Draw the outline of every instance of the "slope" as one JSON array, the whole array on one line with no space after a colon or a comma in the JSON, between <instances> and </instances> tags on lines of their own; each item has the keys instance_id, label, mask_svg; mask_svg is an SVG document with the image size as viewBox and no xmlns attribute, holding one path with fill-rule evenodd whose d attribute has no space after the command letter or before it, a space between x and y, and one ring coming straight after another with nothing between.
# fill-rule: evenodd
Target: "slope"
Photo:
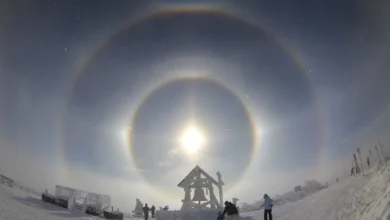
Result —
<instances>
[{"instance_id":1,"label":"slope","mask_svg":"<svg viewBox=\"0 0 390 220\"><path fill-rule=\"evenodd\" d=\"M383 167L376 170L371 170L365 177L360 176L345 178L338 183L296 202L287 203L280 206L274 207L273 213L274 219L283 220L353 220L390 219L390 189L389 185L390 175L390 167ZM252 217L256 220L263 219L263 210L258 212L246 213L242 216Z\"/></svg>"},{"instance_id":2,"label":"slope","mask_svg":"<svg viewBox=\"0 0 390 220\"><path fill-rule=\"evenodd\" d=\"M365 177L360 176L345 178L327 188L296 202L287 203L273 208L274 219L281 220L368 220L376 219L379 220L390 220L390 189L389 185L390 177L390 167L383 167L383 168L372 170ZM62 220L67 219L84 220L97 218L78 212L74 212L58 207L54 205L41 202L39 197L33 194L23 191L16 187L10 188L0 184L0 220L10 219L25 220L32 220L36 219L43 220ZM255 212L242 214L243 219L263 220L263 211Z\"/></svg>"}]
</instances>

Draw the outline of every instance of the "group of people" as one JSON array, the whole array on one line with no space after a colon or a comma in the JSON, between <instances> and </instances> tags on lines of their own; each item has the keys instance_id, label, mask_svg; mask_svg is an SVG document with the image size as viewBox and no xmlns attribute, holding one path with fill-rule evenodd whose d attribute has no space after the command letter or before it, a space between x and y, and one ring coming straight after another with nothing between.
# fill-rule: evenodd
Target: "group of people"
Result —
<instances>
[{"instance_id":1,"label":"group of people","mask_svg":"<svg viewBox=\"0 0 390 220\"><path fill-rule=\"evenodd\" d=\"M236 206L236 205L231 202L227 201L225 201L225 207L223 212L219 212L217 220L224 220L225 218L225 214L227 215L226 220L234 220L238 219L238 210ZM273 200L266 194L265 193L263 197L264 199L264 220L272 220L272 216ZM151 212L151 219L155 218L155 208L154 204L150 209L146 203L143 208L144 216L145 220L148 220L149 216L149 212Z\"/></svg>"},{"instance_id":2,"label":"group of people","mask_svg":"<svg viewBox=\"0 0 390 220\"><path fill-rule=\"evenodd\" d=\"M152 216L151 217L152 219L155 218L155 209L156 209L154 205L153 204L151 208L150 209L146 203L145 206L143 208L144 216L145 220L148 220L149 214L150 211Z\"/></svg>"},{"instance_id":3,"label":"group of people","mask_svg":"<svg viewBox=\"0 0 390 220\"><path fill-rule=\"evenodd\" d=\"M224 202L225 206L223 213L220 212L219 211L217 220L224 220L225 218L225 214L227 214L227 216L226 220L234 220L238 219L238 210L236 206L232 203L228 201ZM263 197L264 199L264 206L263 204L264 210L264 220L272 220L272 216L273 200L266 194L265 193Z\"/></svg>"}]
</instances>

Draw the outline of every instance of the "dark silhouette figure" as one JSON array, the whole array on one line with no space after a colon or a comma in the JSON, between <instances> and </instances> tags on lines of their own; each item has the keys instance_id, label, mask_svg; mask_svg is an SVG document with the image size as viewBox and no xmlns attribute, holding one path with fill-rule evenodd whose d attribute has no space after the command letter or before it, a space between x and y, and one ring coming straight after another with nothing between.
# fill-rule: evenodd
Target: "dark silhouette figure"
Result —
<instances>
[{"instance_id":1,"label":"dark silhouette figure","mask_svg":"<svg viewBox=\"0 0 390 220\"><path fill-rule=\"evenodd\" d=\"M148 220L148 217L150 209L146 203L145 206L143 208L144 216L145 220Z\"/></svg>"},{"instance_id":2,"label":"dark silhouette figure","mask_svg":"<svg viewBox=\"0 0 390 220\"><path fill-rule=\"evenodd\" d=\"M370 167L370 160L368 156L367 158L367 163L369 169Z\"/></svg>"},{"instance_id":3,"label":"dark silhouette figure","mask_svg":"<svg viewBox=\"0 0 390 220\"><path fill-rule=\"evenodd\" d=\"M227 219L237 219L238 214L238 210L236 206L232 203L228 201L225 201L225 206L224 210L222 214L224 216L226 214L228 215Z\"/></svg>"},{"instance_id":4,"label":"dark silhouette figure","mask_svg":"<svg viewBox=\"0 0 390 220\"><path fill-rule=\"evenodd\" d=\"M151 215L152 215L151 218L155 218L155 209L156 209L154 205L152 205L151 209L150 207Z\"/></svg>"}]
</instances>

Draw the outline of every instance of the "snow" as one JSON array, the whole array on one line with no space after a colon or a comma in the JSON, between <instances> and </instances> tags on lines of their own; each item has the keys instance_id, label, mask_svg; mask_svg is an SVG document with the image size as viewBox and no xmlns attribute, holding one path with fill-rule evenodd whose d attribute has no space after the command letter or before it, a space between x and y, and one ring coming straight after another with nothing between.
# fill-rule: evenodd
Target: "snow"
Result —
<instances>
[{"instance_id":1,"label":"snow","mask_svg":"<svg viewBox=\"0 0 390 220\"><path fill-rule=\"evenodd\" d=\"M283 220L336 220L366 220L379 219L381 220L390 219L390 189L389 185L390 175L390 167L382 168L377 171L372 170L365 176L348 177L339 181L339 183L334 184L329 187L295 202L287 203L280 206L274 206L273 211L274 219ZM256 220L263 219L263 210L242 214L242 216L251 217Z\"/></svg>"},{"instance_id":2,"label":"snow","mask_svg":"<svg viewBox=\"0 0 390 220\"><path fill-rule=\"evenodd\" d=\"M80 212L68 210L57 206L52 204L42 202L39 196L35 194L29 193L22 190L18 187L8 188L10 187L0 184L0 220L66 220L86 220L99 219L99 217L91 216ZM137 220L135 219L127 219L130 220Z\"/></svg>"},{"instance_id":3,"label":"snow","mask_svg":"<svg viewBox=\"0 0 390 220\"><path fill-rule=\"evenodd\" d=\"M279 205L274 206L273 213L274 219L281 220L364 220L381 220L390 219L390 166L377 169L372 169L364 176L349 177L341 179L338 183L333 184L326 188L304 198L300 200ZM8 220L12 219L21 220L59 220L64 219L87 220L98 219L98 217L90 216L82 213L61 208L52 204L42 202L39 196L22 190L18 187L10 188L7 186L0 184L0 220ZM242 219L251 220L263 220L263 210L247 213L241 213Z\"/></svg>"}]
</instances>

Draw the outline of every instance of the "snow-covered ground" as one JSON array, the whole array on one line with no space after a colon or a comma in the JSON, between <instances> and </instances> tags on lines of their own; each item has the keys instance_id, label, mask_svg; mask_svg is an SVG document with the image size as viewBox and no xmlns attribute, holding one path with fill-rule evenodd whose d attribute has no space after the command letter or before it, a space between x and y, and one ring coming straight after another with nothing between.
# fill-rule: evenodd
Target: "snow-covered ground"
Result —
<instances>
[{"instance_id":1,"label":"snow-covered ground","mask_svg":"<svg viewBox=\"0 0 390 220\"><path fill-rule=\"evenodd\" d=\"M68 210L57 206L52 204L42 202L39 196L35 194L24 191L17 187L10 188L0 183L0 220L66 220L85 220L100 219L97 217L91 216L75 211Z\"/></svg>"},{"instance_id":2,"label":"snow-covered ground","mask_svg":"<svg viewBox=\"0 0 390 220\"><path fill-rule=\"evenodd\" d=\"M390 166L377 170L372 170L364 177L360 176L345 178L323 190L297 201L288 203L274 207L273 214L275 220L339 220L374 220L390 220L390 186ZM23 191L16 187L10 188L0 184L0 220L55 220L66 219L85 220L98 218L81 213L70 211L47 203L43 203L37 195ZM258 220L263 219L263 210L260 211L242 214L245 219L251 219Z\"/></svg>"},{"instance_id":3,"label":"snow-covered ground","mask_svg":"<svg viewBox=\"0 0 390 220\"><path fill-rule=\"evenodd\" d=\"M345 178L323 190L320 191L301 200L284 204L280 206L274 207L273 213L274 219L281 220L380 220L390 220L390 167L377 170L372 170L364 177L360 176ZM263 210L242 214L245 216L252 217L256 220L263 219Z\"/></svg>"}]
</instances>

